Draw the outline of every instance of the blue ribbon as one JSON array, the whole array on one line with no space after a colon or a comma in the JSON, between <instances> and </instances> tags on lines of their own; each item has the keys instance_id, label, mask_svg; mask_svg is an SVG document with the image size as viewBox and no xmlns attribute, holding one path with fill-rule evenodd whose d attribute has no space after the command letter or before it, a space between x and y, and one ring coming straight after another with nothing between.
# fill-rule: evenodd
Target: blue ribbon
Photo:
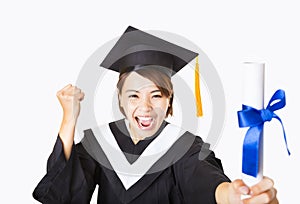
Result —
<instances>
[{"instance_id":1,"label":"blue ribbon","mask_svg":"<svg viewBox=\"0 0 300 204\"><path fill-rule=\"evenodd\" d=\"M243 147L242 170L243 173L255 177L257 176L259 169L259 148L261 144L261 138L262 134L263 126L266 121L270 121L275 117L281 124L283 132L286 148L289 155L291 154L288 148L285 131L281 119L273 112L282 108L286 105L285 92L279 89L274 94L270 100L266 109L258 110L249 106L243 105L242 107L242 111L238 111L238 115L239 127L249 127L244 140Z\"/></svg>"}]
</instances>

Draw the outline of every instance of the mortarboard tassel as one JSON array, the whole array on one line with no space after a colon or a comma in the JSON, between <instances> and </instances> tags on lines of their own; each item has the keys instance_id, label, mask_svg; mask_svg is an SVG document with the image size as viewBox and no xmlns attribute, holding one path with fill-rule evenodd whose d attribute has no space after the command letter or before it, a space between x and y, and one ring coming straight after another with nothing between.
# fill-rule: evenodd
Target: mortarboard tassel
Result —
<instances>
[{"instance_id":1,"label":"mortarboard tassel","mask_svg":"<svg viewBox=\"0 0 300 204\"><path fill-rule=\"evenodd\" d=\"M195 93L196 103L197 113L197 117L199 117L203 116L202 104L200 90L200 74L199 67L198 56L196 57L195 74Z\"/></svg>"}]
</instances>

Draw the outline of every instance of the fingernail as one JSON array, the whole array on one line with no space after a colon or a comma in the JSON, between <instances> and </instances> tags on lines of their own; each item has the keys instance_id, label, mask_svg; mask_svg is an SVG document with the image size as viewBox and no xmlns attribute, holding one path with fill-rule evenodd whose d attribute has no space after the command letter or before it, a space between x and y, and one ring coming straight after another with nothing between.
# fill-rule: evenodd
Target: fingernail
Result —
<instances>
[{"instance_id":1,"label":"fingernail","mask_svg":"<svg viewBox=\"0 0 300 204\"><path fill-rule=\"evenodd\" d=\"M243 195L247 195L249 192L249 191L248 187L244 186L243 186L239 188L240 193L245 194Z\"/></svg>"}]
</instances>

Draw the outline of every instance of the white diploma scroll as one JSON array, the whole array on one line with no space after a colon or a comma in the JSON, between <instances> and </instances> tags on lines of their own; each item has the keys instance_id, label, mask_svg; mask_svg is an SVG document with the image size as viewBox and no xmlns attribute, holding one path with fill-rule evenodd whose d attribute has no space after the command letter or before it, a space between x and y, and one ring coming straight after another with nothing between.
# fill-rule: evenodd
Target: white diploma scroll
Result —
<instances>
[{"instance_id":1,"label":"white diploma scroll","mask_svg":"<svg viewBox=\"0 0 300 204\"><path fill-rule=\"evenodd\" d=\"M265 65L264 63L250 62L244 62L243 73L243 104L254 108L260 110L264 108L264 83ZM259 171L257 177L250 176L243 173L242 174L242 179L245 183L247 185L250 187L256 184L263 179L263 130L262 132L259 153Z\"/></svg>"}]
</instances>

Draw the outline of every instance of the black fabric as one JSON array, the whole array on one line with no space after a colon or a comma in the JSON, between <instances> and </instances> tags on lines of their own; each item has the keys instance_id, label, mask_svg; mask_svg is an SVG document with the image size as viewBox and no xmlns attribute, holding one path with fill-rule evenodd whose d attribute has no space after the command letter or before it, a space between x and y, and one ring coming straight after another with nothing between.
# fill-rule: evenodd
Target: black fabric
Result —
<instances>
[{"instance_id":1,"label":"black fabric","mask_svg":"<svg viewBox=\"0 0 300 204\"><path fill-rule=\"evenodd\" d=\"M215 203L214 193L217 186L222 182L229 180L224 173L222 168L221 161L215 157L214 153L208 150L208 156L204 159L199 159L200 152L203 152L203 145L205 146L201 138L195 136L187 131L169 150L159 161L154 164L148 172L135 184L126 191L117 175L111 168L100 146L98 150L91 153L86 151L82 143L73 146L70 159L66 162L61 141L58 137L52 153L48 160L47 169L47 173L39 183L33 193L33 197L37 200L46 204L59 203L84 204L89 203L96 185L99 185L98 198L98 203L105 204L121 204L125 203L132 204L171 204L184 203L189 204L198 203L202 203L206 204ZM132 154L141 153L156 136L137 144L137 150L140 144L141 149L137 151L131 149L131 146L123 146L119 136L126 134L118 128L121 122L125 125L124 121L118 121L110 124L110 127L123 151ZM85 132L85 138L93 138L93 133L90 129ZM100 163L95 159L95 154L101 154L104 159ZM166 165L167 162L169 165L163 167L161 171L156 171L162 164ZM188 151L179 147L189 145ZM96 140L89 140L89 142L96 142Z\"/></svg>"},{"instance_id":2,"label":"black fabric","mask_svg":"<svg viewBox=\"0 0 300 204\"><path fill-rule=\"evenodd\" d=\"M159 129L153 136L145 138L144 140L141 140L136 144L135 145L131 138L124 121L123 119L109 124L109 125L112 132L115 137L118 144L120 148L126 157L129 163L131 164L136 161L150 143L161 133L164 128L168 123L165 120L162 124Z\"/></svg>"}]
</instances>

